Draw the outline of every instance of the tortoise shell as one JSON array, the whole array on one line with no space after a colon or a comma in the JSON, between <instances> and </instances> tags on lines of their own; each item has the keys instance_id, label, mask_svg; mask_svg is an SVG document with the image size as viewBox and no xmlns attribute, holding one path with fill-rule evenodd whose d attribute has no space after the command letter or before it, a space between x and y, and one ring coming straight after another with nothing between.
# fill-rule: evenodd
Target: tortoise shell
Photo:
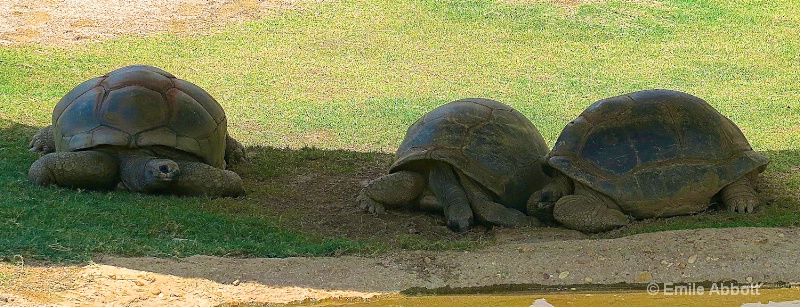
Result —
<instances>
[{"instance_id":1,"label":"tortoise shell","mask_svg":"<svg viewBox=\"0 0 800 307\"><path fill-rule=\"evenodd\" d=\"M81 151L104 145L137 148L151 146L163 146L176 149L194 156L204 163L220 168L225 168L226 117L223 109L207 92L192 83L179 79L167 72L155 67L143 65L133 65L114 70L106 75L85 81L66 94L55 107L52 120L56 151Z\"/></svg>"},{"instance_id":2,"label":"tortoise shell","mask_svg":"<svg viewBox=\"0 0 800 307\"><path fill-rule=\"evenodd\" d=\"M566 126L547 158L547 164L573 179L614 199L624 211L638 218L684 214L707 209L712 197L728 184L752 172L761 173L768 163L768 159L754 151L739 128L702 99L682 92L667 90L646 90L597 101Z\"/></svg>"},{"instance_id":3,"label":"tortoise shell","mask_svg":"<svg viewBox=\"0 0 800 307\"><path fill-rule=\"evenodd\" d=\"M438 107L425 115L409 127L403 141L396 152L396 162L390 167L390 173L401 170L425 168L425 161L435 160L447 162L491 191L503 205L525 211L525 203L532 192L542 187L547 181L547 176L541 171L541 164L548 151L548 146L538 130L526 117L507 105L488 99L473 98L454 101Z\"/></svg>"}]
</instances>

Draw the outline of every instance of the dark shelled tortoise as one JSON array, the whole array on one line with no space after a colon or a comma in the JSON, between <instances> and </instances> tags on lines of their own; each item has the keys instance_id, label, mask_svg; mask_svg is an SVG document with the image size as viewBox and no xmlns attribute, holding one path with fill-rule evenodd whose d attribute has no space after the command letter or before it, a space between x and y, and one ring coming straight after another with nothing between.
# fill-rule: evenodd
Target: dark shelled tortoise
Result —
<instances>
[{"instance_id":1,"label":"dark shelled tortoise","mask_svg":"<svg viewBox=\"0 0 800 307\"><path fill-rule=\"evenodd\" d=\"M511 227L539 223L536 219L525 216L526 202L532 193L546 184L548 179L541 169L542 160L548 151L548 147L536 127L520 113L508 106L492 100L475 98L454 101L436 108L410 126L404 139L396 153L396 162L390 167L389 174L371 181L359 194L357 201L362 209L374 213L383 213L385 209L407 205L417 205L422 209L443 212L448 227L455 231L466 231L473 223L474 219L485 224Z\"/></svg>"},{"instance_id":2,"label":"dark shelled tortoise","mask_svg":"<svg viewBox=\"0 0 800 307\"><path fill-rule=\"evenodd\" d=\"M28 175L29 181L42 185L53 184L66 187L107 190L115 188L120 182L130 190L148 193L169 193L181 195L238 196L244 194L241 178L235 173L225 169L227 163L235 163L245 160L244 147L228 135L225 111L206 91L191 83L180 79L158 68L144 65L132 65L115 70L106 75L83 82L64 96L54 108L51 125L38 131L31 142L31 150L47 153L31 165Z\"/></svg>"},{"instance_id":3,"label":"dark shelled tortoise","mask_svg":"<svg viewBox=\"0 0 800 307\"><path fill-rule=\"evenodd\" d=\"M742 132L735 124L701 99L682 92L667 90L646 90L597 101L564 128L553 149L546 158L545 169L555 180L530 198L528 212L552 210L553 217L567 227L587 232L605 231L627 224L633 219L674 216L707 210L715 197L732 212L752 212L758 201L753 187L757 175L765 169L769 160L752 149Z\"/></svg>"}]
</instances>

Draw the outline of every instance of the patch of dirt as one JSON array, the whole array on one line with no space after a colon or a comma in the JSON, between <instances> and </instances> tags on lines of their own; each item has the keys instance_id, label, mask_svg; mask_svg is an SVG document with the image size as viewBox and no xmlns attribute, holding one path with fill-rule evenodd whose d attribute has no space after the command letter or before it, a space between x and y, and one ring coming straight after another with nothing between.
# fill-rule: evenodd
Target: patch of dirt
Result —
<instances>
[{"instance_id":1,"label":"patch of dirt","mask_svg":"<svg viewBox=\"0 0 800 307\"><path fill-rule=\"evenodd\" d=\"M503 0L502 3L515 4L538 3L554 3L562 5L569 7L575 7L583 4L600 3L604 3L609 1L607 0ZM663 4L659 1L651 0L624 0L621 2L627 2L640 4L653 5L658 5Z\"/></svg>"},{"instance_id":2,"label":"patch of dirt","mask_svg":"<svg viewBox=\"0 0 800 307\"><path fill-rule=\"evenodd\" d=\"M170 1L140 0L5 0L0 2L0 45L31 44L51 44L60 45L108 39L126 35L145 35L168 32L180 33L187 32L197 33L228 22L234 22L257 18L276 10L291 8L299 0L176 0Z\"/></svg>"},{"instance_id":3,"label":"patch of dirt","mask_svg":"<svg viewBox=\"0 0 800 307\"><path fill-rule=\"evenodd\" d=\"M358 209L354 201L361 188L370 180L384 175L394 159L394 155L385 153L366 153L343 150L324 150L311 148L293 149L282 149L259 147L248 147L250 162L243 165L233 165L231 169L242 176L246 190L245 203L258 204L259 212L265 215L277 217L282 228L309 234L322 234L328 238L340 238L382 245L392 249L411 249L428 248L447 249L478 246L513 241L512 232L525 237L527 230L502 230L476 226L464 233L454 233L446 227L442 215L424 213L411 208L392 210L380 215L367 214ZM225 204L232 207L237 204Z\"/></svg>"},{"instance_id":4,"label":"patch of dirt","mask_svg":"<svg viewBox=\"0 0 800 307\"><path fill-rule=\"evenodd\" d=\"M319 233L331 237L338 237L363 241L381 242L393 248L413 247L417 242L479 242L490 236L491 230L479 226L466 233L454 233L447 228L441 215L427 214L411 209L392 210L382 215L367 214L358 209L353 199L368 180L384 175L394 156L390 154L341 151L330 151L308 148L296 150L251 147L247 150L252 163L241 167L235 166L231 169L247 179L244 187L249 191L247 197L259 202L273 216L281 216L282 227L308 233ZM260 187L266 186L282 187L280 192L266 191ZM262 167L276 168L277 176L262 176L270 170ZM342 171L335 168L349 168L351 171Z\"/></svg>"}]
</instances>

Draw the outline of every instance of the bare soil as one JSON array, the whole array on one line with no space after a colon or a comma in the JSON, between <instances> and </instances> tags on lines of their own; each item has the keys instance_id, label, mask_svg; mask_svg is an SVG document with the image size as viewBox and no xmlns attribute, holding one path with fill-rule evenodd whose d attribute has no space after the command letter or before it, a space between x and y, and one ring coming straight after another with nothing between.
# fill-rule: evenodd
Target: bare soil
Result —
<instances>
[{"instance_id":1,"label":"bare soil","mask_svg":"<svg viewBox=\"0 0 800 307\"><path fill-rule=\"evenodd\" d=\"M615 239L575 239L581 235L561 229L545 228L528 231L530 241L500 244L474 251L403 251L375 257L256 258L242 259L199 256L177 259L104 257L93 264L81 267L28 267L21 265L0 264L0 306L214 306L226 303L283 303L331 298L366 298L405 291L415 293L469 293L501 290L554 289L576 287L586 290L644 287L651 282L660 284L720 281L777 286L797 285L800 267L797 255L800 251L800 229L749 228L685 230L643 234Z\"/></svg>"},{"instance_id":2,"label":"bare soil","mask_svg":"<svg viewBox=\"0 0 800 307\"><path fill-rule=\"evenodd\" d=\"M168 1L146 0L94 0L9 0L0 2L0 45L27 44L31 43L60 45L102 40L127 35L144 35L167 32L196 32L206 31L217 25L260 17L280 9L289 9L298 1L292 0L181 0Z\"/></svg>"},{"instance_id":3,"label":"bare soil","mask_svg":"<svg viewBox=\"0 0 800 307\"><path fill-rule=\"evenodd\" d=\"M347 205L365 180L381 174L392 158L387 154L361 169L356 176L333 176L329 174L303 174L289 178L289 190L304 192L288 195L271 208L276 214L290 214L294 221L286 226L356 239L397 238L398 233L412 234L433 240L467 238L474 242L490 236L492 243L473 251L419 251L398 249L390 254L368 257L353 256L275 259L242 259L199 256L177 259L100 257L92 264L84 266L31 266L20 259L14 263L0 263L0 306L213 306L226 303L281 303L337 297L365 298L403 291L480 291L578 285L585 287L656 282L735 281L743 283L770 283L774 285L800 281L800 229L750 228L685 230L637 235L614 239L591 239L578 232L555 228L477 229L465 234L454 234L445 228L439 217L410 211L394 211L379 217L361 213ZM147 35L160 32L213 31L214 26L255 18L293 7L296 2L273 0L187 0L165 1L143 0L0 0L0 45L36 44L51 45L77 44L127 35ZM299 217L286 208L299 205L315 213ZM252 178L254 185L270 184L270 178ZM567 5L576 5L579 1L558 1ZM401 246L402 242L387 242L393 247Z\"/></svg>"}]
</instances>

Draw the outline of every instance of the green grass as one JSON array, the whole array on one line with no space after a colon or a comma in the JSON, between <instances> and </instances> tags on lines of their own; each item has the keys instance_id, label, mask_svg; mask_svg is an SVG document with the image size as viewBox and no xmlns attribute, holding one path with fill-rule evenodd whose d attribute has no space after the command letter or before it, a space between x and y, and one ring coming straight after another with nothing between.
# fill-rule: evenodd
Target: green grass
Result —
<instances>
[{"instance_id":1,"label":"green grass","mask_svg":"<svg viewBox=\"0 0 800 307\"><path fill-rule=\"evenodd\" d=\"M328 255L365 250L364 244L340 238L326 238L318 235L302 234L280 229L273 218L256 213L258 208L244 206L231 199L185 198L141 195L128 192L96 192L34 187L24 179L29 158L1 160L0 165L4 171L0 178L4 193L0 207L0 231L4 234L0 239L0 256L9 261L20 259L39 261L85 261L97 254L111 254L125 256L177 257L195 255L284 257L291 256ZM22 143L1 141L0 149L13 156L30 157L25 151Z\"/></svg>"},{"instance_id":2,"label":"green grass","mask_svg":"<svg viewBox=\"0 0 800 307\"><path fill-rule=\"evenodd\" d=\"M25 181L25 171L38 156L24 150L34 129L48 124L53 105L65 93L82 81L134 62L155 65L206 89L226 108L231 133L248 146L296 149L306 147L335 150L333 161L353 161L358 154L391 153L401 141L406 128L421 115L445 102L466 97L488 97L514 106L535 123L551 146L565 124L595 100L647 88L668 88L687 92L703 98L739 125L755 148L773 160L765 174L772 195L765 209L747 217L716 212L638 224L624 230L624 234L679 228L750 226L795 226L800 218L800 147L800 33L800 4L794 1L614 1L568 6L545 2L439 1L347 1L303 4L250 22L229 25L210 34L133 37L69 47L20 46L0 48L0 231L0 255L8 258L16 254L40 260L84 260L98 253L168 257L195 254L261 256L323 255L383 248L380 242L354 240L282 227L277 217L259 210L258 200L201 199L146 196L120 192L106 193L36 188ZM261 173L248 172L244 178L268 179L283 175L287 168L260 165ZM415 248L462 245L402 237L400 246ZM356 175L358 168L323 164L313 167L336 173ZM263 196L278 198L286 192L279 186L264 186ZM308 159L297 157L293 170L302 169Z\"/></svg>"}]
</instances>

